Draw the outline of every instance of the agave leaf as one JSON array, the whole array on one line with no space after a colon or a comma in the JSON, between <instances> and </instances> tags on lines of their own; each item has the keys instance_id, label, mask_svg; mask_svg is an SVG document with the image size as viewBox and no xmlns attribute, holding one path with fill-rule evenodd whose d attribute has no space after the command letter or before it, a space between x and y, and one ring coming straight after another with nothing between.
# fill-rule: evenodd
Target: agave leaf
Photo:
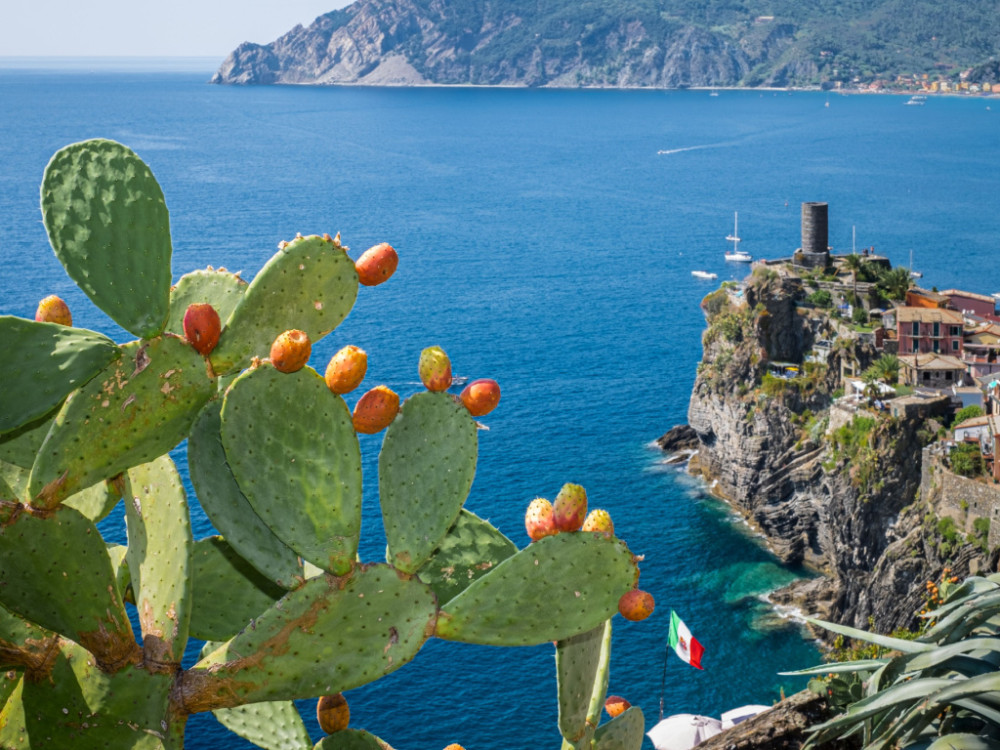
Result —
<instances>
[{"instance_id":1,"label":"agave leaf","mask_svg":"<svg viewBox=\"0 0 1000 750\"><path fill-rule=\"evenodd\" d=\"M888 658L865 660L848 662L830 663L795 671L779 672L778 675L788 676L819 675L833 673L845 673L874 670L884 665L889 661Z\"/></svg>"},{"instance_id":2,"label":"agave leaf","mask_svg":"<svg viewBox=\"0 0 1000 750\"><path fill-rule=\"evenodd\" d=\"M817 619L806 617L807 621L830 631L841 635L905 653L912 653L932 650L933 644L885 636Z\"/></svg>"}]
</instances>

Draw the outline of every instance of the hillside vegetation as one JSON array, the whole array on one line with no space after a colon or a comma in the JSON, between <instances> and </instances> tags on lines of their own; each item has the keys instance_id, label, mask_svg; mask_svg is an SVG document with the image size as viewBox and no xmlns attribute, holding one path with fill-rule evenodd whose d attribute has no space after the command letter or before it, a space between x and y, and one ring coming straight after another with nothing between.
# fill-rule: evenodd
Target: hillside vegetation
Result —
<instances>
[{"instance_id":1,"label":"hillside vegetation","mask_svg":"<svg viewBox=\"0 0 1000 750\"><path fill-rule=\"evenodd\" d=\"M971 68L986 77L996 68L990 64L1000 45L1000 16L991 0L934 3L924 0L854 0L802 3L792 0L503 0L362 0L320 17L309 27L298 26L269 45L244 43L226 59L213 81L225 83L404 83L674 87L694 86L829 85L910 75L953 75Z\"/></svg>"}]
</instances>

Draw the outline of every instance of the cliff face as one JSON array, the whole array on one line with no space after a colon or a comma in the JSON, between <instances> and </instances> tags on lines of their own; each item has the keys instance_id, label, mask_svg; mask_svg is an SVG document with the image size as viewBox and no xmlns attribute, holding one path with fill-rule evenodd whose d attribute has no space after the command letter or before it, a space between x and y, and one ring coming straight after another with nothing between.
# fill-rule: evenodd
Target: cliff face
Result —
<instances>
[{"instance_id":1,"label":"cliff face","mask_svg":"<svg viewBox=\"0 0 1000 750\"><path fill-rule=\"evenodd\" d=\"M457 3L444 0L360 0L344 9L321 16L308 27L298 26L268 45L244 43L229 55L211 81L215 83L248 84L350 84L383 85L456 84L524 86L658 87L739 86L754 69L775 70L753 76L753 83L785 84L790 73L816 75L815 64L795 65L783 59L794 41L795 26L787 23L744 23L738 36L668 18L638 2L616 14L598 4L572 7L572 16L554 2L550 8L538 3Z\"/></svg>"},{"instance_id":2,"label":"cliff face","mask_svg":"<svg viewBox=\"0 0 1000 750\"><path fill-rule=\"evenodd\" d=\"M700 448L690 468L710 482L716 492L752 521L765 535L774 552L787 563L804 563L825 573L824 579L804 584L802 594L790 596L823 617L867 629L870 616L881 631L913 625L913 614L921 608L923 582L939 576L944 565L925 516L934 514L933 498L919 498L922 421L882 417L851 423L852 416L831 408L831 393L838 383L840 360L847 357L865 367L875 354L871 347L839 341L825 366L807 366L803 375L793 381L762 377L765 360L801 362L816 338L833 338L832 323L822 315L811 319L797 311L796 300L802 293L795 279L762 278L758 272L746 290L747 306L735 313L731 304L713 316L705 338L705 349L689 406L689 423L699 436ZM955 574L962 575L979 553L969 544L947 553ZM862 435L855 445L846 433L827 429L831 419Z\"/></svg>"}]
</instances>

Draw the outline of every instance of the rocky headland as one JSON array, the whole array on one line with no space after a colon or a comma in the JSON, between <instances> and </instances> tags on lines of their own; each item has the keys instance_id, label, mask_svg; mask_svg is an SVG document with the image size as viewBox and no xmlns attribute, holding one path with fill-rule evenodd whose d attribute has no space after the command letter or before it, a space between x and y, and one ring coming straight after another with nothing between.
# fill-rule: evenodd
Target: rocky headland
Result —
<instances>
[{"instance_id":1,"label":"rocky headland","mask_svg":"<svg viewBox=\"0 0 1000 750\"><path fill-rule=\"evenodd\" d=\"M803 565L822 574L771 595L772 602L797 605L807 613L851 626L885 632L916 626L915 614L926 604L926 581L939 579L945 570L956 577L995 566L984 543L964 534L941 537L939 520L950 515L961 526L966 520L961 511L943 506L937 484L921 472L926 446L941 433L941 424L923 411L892 416L888 411L845 410L834 397L842 394L844 370L857 373L870 366L878 353L868 337L853 334L851 326L806 302L810 282L786 267L757 267L740 290L721 288L702 302L708 324L688 412L688 425L675 428L661 439L661 447L678 456L690 455L689 471L704 478L711 490L764 535L771 550L785 563ZM771 376L774 363L796 363L797 377L784 378ZM817 343L823 341L825 358L815 356Z\"/></svg>"}]
</instances>

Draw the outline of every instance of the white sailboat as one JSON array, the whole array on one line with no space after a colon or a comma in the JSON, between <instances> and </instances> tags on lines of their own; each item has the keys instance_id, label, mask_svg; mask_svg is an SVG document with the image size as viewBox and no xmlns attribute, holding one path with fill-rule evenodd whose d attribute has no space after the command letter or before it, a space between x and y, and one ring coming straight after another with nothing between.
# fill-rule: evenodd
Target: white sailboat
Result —
<instances>
[{"instance_id":1,"label":"white sailboat","mask_svg":"<svg viewBox=\"0 0 1000 750\"><path fill-rule=\"evenodd\" d=\"M738 212L734 212L734 230L733 234L726 237L726 240L733 242L733 250L725 252L725 260L732 262L752 262L752 256L745 252L739 250L739 243L741 239L738 235Z\"/></svg>"},{"instance_id":2,"label":"white sailboat","mask_svg":"<svg viewBox=\"0 0 1000 750\"><path fill-rule=\"evenodd\" d=\"M909 264L910 272L910 278L922 278L923 273L916 271L912 270L913 268L913 252L910 248L910 260Z\"/></svg>"}]
</instances>

